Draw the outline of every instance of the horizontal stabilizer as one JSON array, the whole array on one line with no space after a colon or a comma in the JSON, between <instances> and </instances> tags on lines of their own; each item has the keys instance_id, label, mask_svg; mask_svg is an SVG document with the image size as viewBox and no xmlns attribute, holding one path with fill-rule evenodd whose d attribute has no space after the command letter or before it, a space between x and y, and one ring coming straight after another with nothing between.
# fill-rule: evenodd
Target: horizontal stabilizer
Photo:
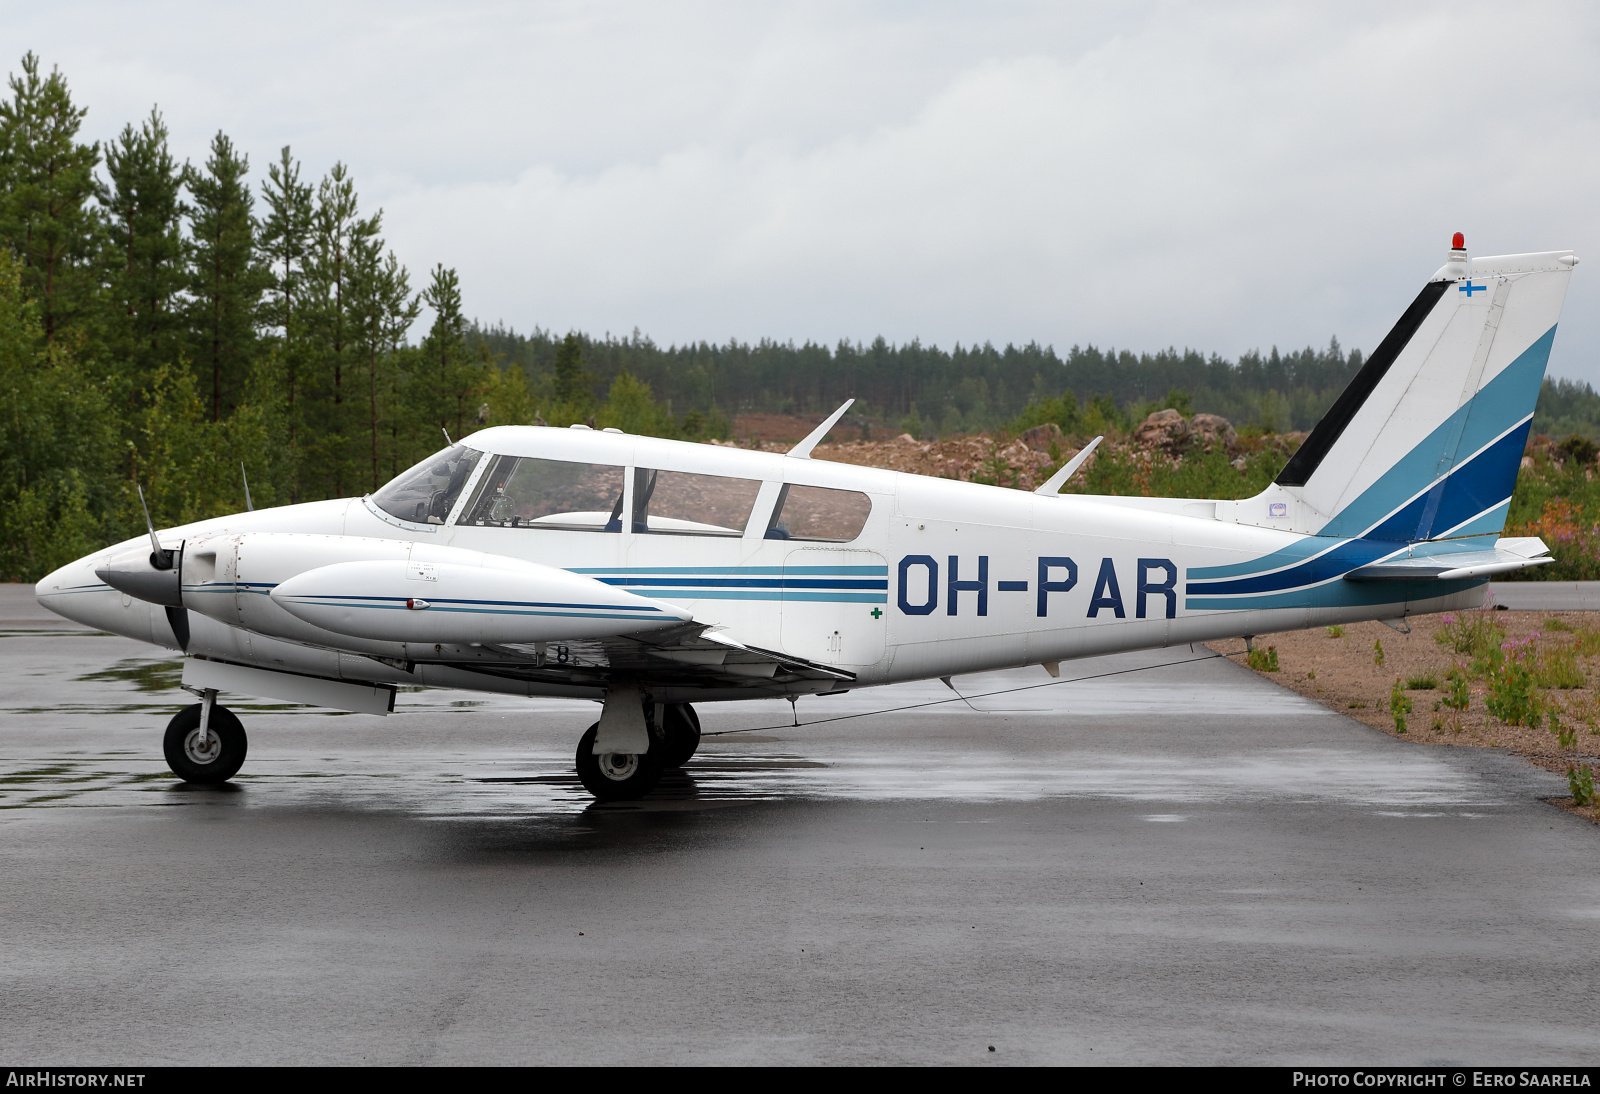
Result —
<instances>
[{"instance_id":1,"label":"horizontal stabilizer","mask_svg":"<svg viewBox=\"0 0 1600 1094\"><path fill-rule=\"evenodd\" d=\"M1548 554L1548 547L1537 537L1500 538L1493 549L1479 551L1422 553L1392 558L1352 570L1344 575L1346 581L1456 580L1505 573L1554 561Z\"/></svg>"}]
</instances>

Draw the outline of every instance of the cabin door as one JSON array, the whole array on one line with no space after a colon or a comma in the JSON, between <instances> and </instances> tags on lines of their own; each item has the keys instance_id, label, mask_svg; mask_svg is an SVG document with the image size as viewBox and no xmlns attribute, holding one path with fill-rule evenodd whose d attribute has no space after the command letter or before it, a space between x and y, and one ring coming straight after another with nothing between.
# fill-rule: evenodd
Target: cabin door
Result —
<instances>
[{"instance_id":1,"label":"cabin door","mask_svg":"<svg viewBox=\"0 0 1600 1094\"><path fill-rule=\"evenodd\" d=\"M856 668L873 665L884 657L889 604L887 566L884 557L871 551L823 547L792 550L785 558L781 629L781 641L784 652L819 663Z\"/></svg>"}]
</instances>

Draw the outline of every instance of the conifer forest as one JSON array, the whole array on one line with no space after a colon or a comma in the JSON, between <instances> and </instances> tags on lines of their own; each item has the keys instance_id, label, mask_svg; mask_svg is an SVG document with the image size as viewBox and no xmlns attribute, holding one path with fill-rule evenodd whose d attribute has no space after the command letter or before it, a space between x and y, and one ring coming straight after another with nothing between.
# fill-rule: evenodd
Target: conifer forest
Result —
<instances>
[{"instance_id":1,"label":"conifer forest","mask_svg":"<svg viewBox=\"0 0 1600 1094\"><path fill-rule=\"evenodd\" d=\"M736 416L755 411L821 415L854 396L859 422L922 438L1020 429L1054 420L1070 435L1087 411L1101 428L1128 429L1152 409L1175 405L1225 416L1246 432L1267 434L1309 429L1362 363L1333 338L1322 349L1245 354L1233 361L1187 349L1151 353L1026 345L925 346L920 343L702 342L662 348L645 336L515 329L474 321L455 268L412 272L385 242L383 211L365 204L347 164L301 164L291 149L243 149L219 131L201 163L177 161L162 110L109 130L72 96L67 76L29 52L9 76L0 117L0 580L31 580L62 563L143 531L139 487L159 527L243 509L246 479L256 507L367 493L446 443L487 425L582 423L695 440L733 437ZM1600 397L1586 383L1547 382L1534 431L1600 439Z\"/></svg>"}]
</instances>

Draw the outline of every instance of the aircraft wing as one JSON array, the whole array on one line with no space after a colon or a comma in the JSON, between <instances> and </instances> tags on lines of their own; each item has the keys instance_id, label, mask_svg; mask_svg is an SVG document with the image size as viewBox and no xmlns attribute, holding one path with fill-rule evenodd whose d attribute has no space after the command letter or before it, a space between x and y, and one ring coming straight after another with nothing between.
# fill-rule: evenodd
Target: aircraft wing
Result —
<instances>
[{"instance_id":1,"label":"aircraft wing","mask_svg":"<svg viewBox=\"0 0 1600 1094\"><path fill-rule=\"evenodd\" d=\"M1345 574L1344 579L1350 581L1456 580L1509 572L1556 561L1548 555L1549 548L1537 537L1500 538L1493 549L1467 552L1426 551L1428 544L1419 544L1411 555L1392 558L1357 568Z\"/></svg>"},{"instance_id":2,"label":"aircraft wing","mask_svg":"<svg viewBox=\"0 0 1600 1094\"><path fill-rule=\"evenodd\" d=\"M833 690L849 686L857 677L850 671L740 642L704 624L690 622L664 631L572 641L484 645L470 660L451 655L439 661L452 667L492 675L556 684L594 685L611 676L629 677L644 686L736 689L776 695Z\"/></svg>"}]
</instances>

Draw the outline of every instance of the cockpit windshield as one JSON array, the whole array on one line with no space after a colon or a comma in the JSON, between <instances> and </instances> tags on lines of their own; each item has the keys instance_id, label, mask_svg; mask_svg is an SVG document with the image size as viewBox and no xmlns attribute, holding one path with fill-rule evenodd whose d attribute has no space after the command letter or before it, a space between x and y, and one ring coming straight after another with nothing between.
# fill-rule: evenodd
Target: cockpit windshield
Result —
<instances>
[{"instance_id":1,"label":"cockpit windshield","mask_svg":"<svg viewBox=\"0 0 1600 1094\"><path fill-rule=\"evenodd\" d=\"M472 449L460 444L454 445L429 457L395 478L372 496L373 503L395 518L418 523L443 524L454 505L482 454L479 450Z\"/></svg>"}]
</instances>

